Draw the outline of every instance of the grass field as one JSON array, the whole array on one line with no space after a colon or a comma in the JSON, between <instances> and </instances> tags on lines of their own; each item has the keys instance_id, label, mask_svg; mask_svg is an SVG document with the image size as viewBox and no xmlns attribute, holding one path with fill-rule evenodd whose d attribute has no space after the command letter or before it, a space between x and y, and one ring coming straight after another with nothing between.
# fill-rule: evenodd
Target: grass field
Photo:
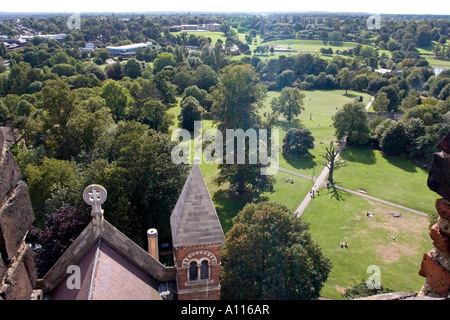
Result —
<instances>
[{"instance_id":1,"label":"grass field","mask_svg":"<svg viewBox=\"0 0 450 320\"><path fill-rule=\"evenodd\" d=\"M325 154L326 150L330 140L334 139L334 130L331 117L341 107L346 103L353 102L356 97L363 96L363 103L368 103L371 97L370 95L349 90L347 96L343 90L331 90L327 91L316 90L312 91L302 91L305 95L304 102L305 111L304 109L298 118L289 123L281 116L278 121L277 126L280 131L280 145L288 129L296 127L303 127L310 130L315 139L315 148L310 150L310 156L303 159L290 159L280 154L280 167L295 171L303 174L312 175L314 171L318 175L323 168L323 159L321 156ZM278 96L279 92L269 92L265 102L264 112L270 111L270 102L272 98Z\"/></svg>"},{"instance_id":2,"label":"grass field","mask_svg":"<svg viewBox=\"0 0 450 320\"><path fill-rule=\"evenodd\" d=\"M381 151L369 149L365 149L347 148L341 154L341 159L346 160L347 166L342 168L335 172L335 176L336 184L352 190L365 189L369 195L421 211L429 214L435 212L434 204L437 194L431 191L427 186L428 171L424 169L418 164L411 160L405 157L396 157L384 156Z\"/></svg>"},{"instance_id":3,"label":"grass field","mask_svg":"<svg viewBox=\"0 0 450 320\"><path fill-rule=\"evenodd\" d=\"M302 215L302 219L310 223L310 231L314 240L318 242L323 252L331 261L333 266L328 279L321 293L322 297L337 299L343 299L342 294L346 288L358 283L373 274L367 272L367 268L372 265L379 266L381 274L381 284L385 287L398 291L412 292L419 291L424 283L424 279L418 275L423 253L431 249L432 245L428 235L428 219L418 215L400 210L394 210L402 214L400 218L395 218L390 215L392 208L354 195L340 192L338 201L333 191L322 188L319 196L313 199ZM342 248L338 245L341 241L349 244L348 249ZM366 217L366 211L372 212L375 217ZM393 241L390 236L397 238L397 242Z\"/></svg>"},{"instance_id":4,"label":"grass field","mask_svg":"<svg viewBox=\"0 0 450 320\"><path fill-rule=\"evenodd\" d=\"M313 199L301 217L309 223L313 239L318 242L324 254L332 260L333 268L320 296L328 298L341 299L344 290L372 274L366 274L367 266L376 265L381 269L381 284L394 290L414 292L420 290L424 280L418 274L423 253L431 249L432 245L428 235L428 218L395 208L342 191L336 192L332 189L321 188L320 196ZM427 172L421 166L406 158L384 157L381 152L368 149L345 149L341 157L347 161L347 166L335 172L336 184L354 190L365 188L370 195L426 212L433 210L435 194L426 187ZM304 91L304 110L297 120L289 124L281 115L276 125L280 132L280 144L287 130L292 127L304 127L310 129L315 139L315 148L310 151L310 155L303 159L287 159L281 153L279 166L302 174L318 176L324 167L321 156L330 139L334 139L334 130L331 117L340 106L362 95L366 104L371 96L350 91L345 95L343 89L329 91ZM201 167L224 231L230 230L233 218L249 200L229 194L227 185L217 186L214 180L218 173L218 165L202 163ZM275 175L274 192L263 193L260 200L282 203L294 212L313 185L311 180L280 171ZM260 114L271 112L270 101L280 93L269 91ZM178 116L180 109L179 104L168 111ZM342 249L337 245L343 241L349 243L349 249ZM401 218L394 218L389 214L394 211L402 213ZM205 125L204 129L212 126L212 120L204 120ZM369 219L365 214L368 210L376 215ZM288 178L294 178L294 184L284 182ZM390 239L391 235L397 238L397 243Z\"/></svg>"}]
</instances>

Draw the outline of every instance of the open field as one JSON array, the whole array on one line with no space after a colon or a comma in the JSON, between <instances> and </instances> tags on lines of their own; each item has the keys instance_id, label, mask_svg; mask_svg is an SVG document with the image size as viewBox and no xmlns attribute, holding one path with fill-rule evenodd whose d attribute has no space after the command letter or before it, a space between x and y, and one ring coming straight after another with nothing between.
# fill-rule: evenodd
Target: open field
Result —
<instances>
[{"instance_id":1,"label":"open field","mask_svg":"<svg viewBox=\"0 0 450 320\"><path fill-rule=\"evenodd\" d=\"M428 171L424 169L418 164L411 160L405 157L396 157L384 156L381 151L369 149L370 148L363 149L350 148L342 150L341 159L346 160L347 166L342 168L335 172L335 176L336 184L349 189L356 190L362 188L366 190L369 195L418 210L429 214L435 211L434 204L437 194L430 190L427 186Z\"/></svg>"},{"instance_id":2,"label":"open field","mask_svg":"<svg viewBox=\"0 0 450 320\"><path fill-rule=\"evenodd\" d=\"M354 195L339 191L337 200L333 189L322 188L319 196L312 200L302 216L304 220L310 223L310 229L313 239L318 242L324 254L332 261L333 267L328 279L322 291L321 296L335 299L342 299L342 294L346 288L358 283L364 278L370 277L373 273L367 273L367 268L372 265L379 266L381 274L381 285L397 291L415 292L420 290L425 280L418 274L423 253L431 249L432 245L428 235L428 219L418 215L389 207ZM401 213L401 217L395 218L389 214L393 211ZM339 246L339 242L348 242L348 250ZM375 217L366 217L366 211L372 212ZM393 241L390 236L397 238L397 242Z\"/></svg>"},{"instance_id":3,"label":"open field","mask_svg":"<svg viewBox=\"0 0 450 320\"><path fill-rule=\"evenodd\" d=\"M428 233L428 219L422 216L354 195L344 191L322 188L319 196L313 199L302 215L302 219L309 222L312 237L321 247L325 255L331 259L333 267L321 295L327 298L341 299L344 290L372 274L366 274L367 266L374 265L380 267L382 285L395 290L404 291L419 291L423 283L423 278L417 275L423 253L431 249ZM349 149L344 150L341 157L347 161L347 166L335 172L337 185L354 190L364 187L370 195L428 213L434 210L435 194L428 189L426 184L427 172L419 165L406 158L385 157L378 151L370 149ZM366 104L370 99L369 95L351 91L346 96L343 90L317 91L303 91L305 109L297 119L289 124L281 115L275 127L280 130L280 145L287 130L293 127L304 127L310 129L315 139L315 148L310 151L310 155L303 159L287 159L280 153L280 167L310 176L318 176L324 167L321 155L325 153L325 148L334 136L331 117L340 106L362 95ZM201 167L225 233L232 227L232 219L249 200L230 195L226 185L218 187L214 180L218 173L218 165L202 163ZM293 213L313 185L313 181L280 170L275 176L274 191L263 193L260 199L285 204ZM269 91L260 114L271 112L270 101L280 93ZM180 109L179 104L168 111L178 116ZM343 249L338 246L339 242L349 242L349 249ZM399 219L389 215L394 211L403 214ZM204 120L206 129L212 126L212 120ZM369 218L364 214L369 210L376 216ZM294 178L294 184L284 182L288 178ZM397 243L390 239L391 235L397 238Z\"/></svg>"}]
</instances>

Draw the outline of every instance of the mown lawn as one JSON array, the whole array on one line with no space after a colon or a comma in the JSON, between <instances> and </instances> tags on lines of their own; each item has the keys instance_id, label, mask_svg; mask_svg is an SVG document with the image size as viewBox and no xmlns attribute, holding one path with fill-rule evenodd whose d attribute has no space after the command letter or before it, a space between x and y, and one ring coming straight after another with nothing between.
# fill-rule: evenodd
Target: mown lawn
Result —
<instances>
[{"instance_id":1,"label":"mown lawn","mask_svg":"<svg viewBox=\"0 0 450 320\"><path fill-rule=\"evenodd\" d=\"M428 171L420 165L405 157L396 157L386 156L380 151L367 148L346 148L341 154L341 159L346 160L347 166L340 169L335 172L335 183L348 189L357 190L361 188L365 189L369 195L424 212L429 214L435 212L434 204L438 195L429 189L427 185Z\"/></svg>"},{"instance_id":2,"label":"mown lawn","mask_svg":"<svg viewBox=\"0 0 450 320\"><path fill-rule=\"evenodd\" d=\"M322 297L337 299L343 299L342 294L345 289L372 275L366 271L368 267L374 265L380 267L381 277L381 285L396 291L415 292L419 291L424 283L424 279L418 275L423 254L431 249L432 245L428 235L428 218L397 209L341 191L335 193L333 189L322 188L319 196L312 200L301 217L310 224L310 230L313 240L317 241L324 255L330 259L333 265L327 281L321 293ZM395 218L389 214L394 211L401 213L401 217ZM339 247L339 242L345 242L349 244L347 249ZM375 217L366 217L366 211L372 212ZM392 241L391 236L397 238L397 242Z\"/></svg>"}]
</instances>

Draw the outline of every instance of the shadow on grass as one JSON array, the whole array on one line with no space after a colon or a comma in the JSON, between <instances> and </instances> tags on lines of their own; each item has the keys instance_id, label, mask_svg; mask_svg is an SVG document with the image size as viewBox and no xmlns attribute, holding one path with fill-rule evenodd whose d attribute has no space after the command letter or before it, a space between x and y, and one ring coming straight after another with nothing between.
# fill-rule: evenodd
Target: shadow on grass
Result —
<instances>
[{"instance_id":1,"label":"shadow on grass","mask_svg":"<svg viewBox=\"0 0 450 320\"><path fill-rule=\"evenodd\" d=\"M229 190L223 189L218 189L212 197L219 218L224 232L225 233L232 228L233 224L232 220L237 214L247 203L251 202L251 199L248 199L231 194Z\"/></svg>"},{"instance_id":2,"label":"shadow on grass","mask_svg":"<svg viewBox=\"0 0 450 320\"><path fill-rule=\"evenodd\" d=\"M349 93L345 94L344 92L342 95L349 98L354 98L352 99L356 98L359 98L360 95Z\"/></svg>"},{"instance_id":3,"label":"shadow on grass","mask_svg":"<svg viewBox=\"0 0 450 320\"><path fill-rule=\"evenodd\" d=\"M304 157L300 158L290 158L285 156L284 158L286 162L294 168L299 170L304 169L302 170L309 169L313 169L317 164L315 160L314 162L315 156L309 153Z\"/></svg>"},{"instance_id":4,"label":"shadow on grass","mask_svg":"<svg viewBox=\"0 0 450 320\"><path fill-rule=\"evenodd\" d=\"M419 165L415 163L411 160L404 156L390 156L383 154L382 154L384 159L389 163L405 171L410 173L414 173L418 171L418 169L422 169L423 170Z\"/></svg>"},{"instance_id":5,"label":"shadow on grass","mask_svg":"<svg viewBox=\"0 0 450 320\"><path fill-rule=\"evenodd\" d=\"M331 195L331 199L335 199L338 201L344 201L348 198L352 196L352 195L350 192L336 188L334 184L327 189L327 194L330 195Z\"/></svg>"},{"instance_id":6,"label":"shadow on grass","mask_svg":"<svg viewBox=\"0 0 450 320\"><path fill-rule=\"evenodd\" d=\"M374 150L369 148L347 148L341 151L341 158L349 162L356 162L367 165L372 165L376 164L376 159Z\"/></svg>"}]
</instances>

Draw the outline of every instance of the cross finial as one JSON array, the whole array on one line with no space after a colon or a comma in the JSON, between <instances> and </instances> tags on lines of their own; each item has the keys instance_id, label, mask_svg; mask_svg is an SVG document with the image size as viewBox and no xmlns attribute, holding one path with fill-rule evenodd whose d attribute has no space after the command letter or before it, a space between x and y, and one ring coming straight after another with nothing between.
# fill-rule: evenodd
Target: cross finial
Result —
<instances>
[{"instance_id":1,"label":"cross finial","mask_svg":"<svg viewBox=\"0 0 450 320\"><path fill-rule=\"evenodd\" d=\"M106 189L102 186L97 184L92 184L88 186L84 190L83 194L83 198L84 200L87 204L92 206L92 209L91 214L93 217L98 216L102 216L103 212L101 206L105 201L107 197L107 193Z\"/></svg>"}]
</instances>

